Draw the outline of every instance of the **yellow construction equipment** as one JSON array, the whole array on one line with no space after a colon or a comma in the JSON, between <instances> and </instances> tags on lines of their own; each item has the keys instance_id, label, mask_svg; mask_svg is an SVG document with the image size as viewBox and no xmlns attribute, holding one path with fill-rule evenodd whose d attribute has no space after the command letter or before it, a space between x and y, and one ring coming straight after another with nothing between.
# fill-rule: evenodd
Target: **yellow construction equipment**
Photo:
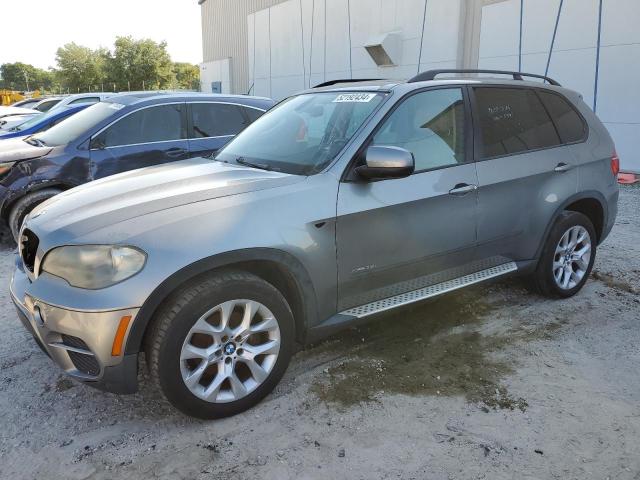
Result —
<instances>
[{"instance_id":1,"label":"yellow construction equipment","mask_svg":"<svg viewBox=\"0 0 640 480\"><path fill-rule=\"evenodd\" d=\"M16 91L8 90L0 90L0 105L5 106L10 105L14 103L25 99L26 98L24 94ZM31 98L36 98L40 96L40 92L37 90L28 95Z\"/></svg>"}]
</instances>

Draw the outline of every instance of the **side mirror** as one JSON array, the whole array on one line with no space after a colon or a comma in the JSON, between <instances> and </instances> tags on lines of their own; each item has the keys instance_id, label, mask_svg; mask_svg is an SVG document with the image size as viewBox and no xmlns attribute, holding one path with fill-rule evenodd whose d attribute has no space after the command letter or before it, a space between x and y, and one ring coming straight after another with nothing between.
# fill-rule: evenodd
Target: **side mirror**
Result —
<instances>
[{"instance_id":1,"label":"side mirror","mask_svg":"<svg viewBox=\"0 0 640 480\"><path fill-rule=\"evenodd\" d=\"M355 170L358 175L367 180L374 179L380 179L401 178L409 176L415 171L415 162L413 154L409 151L400 147L390 146L370 146L366 152L366 164L358 167Z\"/></svg>"},{"instance_id":2,"label":"side mirror","mask_svg":"<svg viewBox=\"0 0 640 480\"><path fill-rule=\"evenodd\" d=\"M106 148L106 146L102 137L100 136L96 136L98 137L93 137L91 138L89 146L90 150L102 150Z\"/></svg>"}]
</instances>

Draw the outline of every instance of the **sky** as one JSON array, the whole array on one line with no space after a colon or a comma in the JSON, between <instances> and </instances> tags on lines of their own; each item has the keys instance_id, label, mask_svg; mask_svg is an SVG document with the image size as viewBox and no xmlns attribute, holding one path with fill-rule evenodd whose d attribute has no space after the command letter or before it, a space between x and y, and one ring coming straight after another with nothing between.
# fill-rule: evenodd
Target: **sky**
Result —
<instances>
[{"instance_id":1,"label":"sky","mask_svg":"<svg viewBox=\"0 0 640 480\"><path fill-rule=\"evenodd\" d=\"M200 7L197 0L111 0L107 1L87 0L31 0L27 2L10 2L3 6L3 20L0 29L0 64L19 61L41 68L55 67L55 56L57 48L71 42L94 48L102 46L112 49L116 36L132 36L136 38L150 38L159 42L165 40L173 61L188 62L196 64L202 62L202 48L200 14ZM21 9L17 4L23 4Z\"/></svg>"}]
</instances>

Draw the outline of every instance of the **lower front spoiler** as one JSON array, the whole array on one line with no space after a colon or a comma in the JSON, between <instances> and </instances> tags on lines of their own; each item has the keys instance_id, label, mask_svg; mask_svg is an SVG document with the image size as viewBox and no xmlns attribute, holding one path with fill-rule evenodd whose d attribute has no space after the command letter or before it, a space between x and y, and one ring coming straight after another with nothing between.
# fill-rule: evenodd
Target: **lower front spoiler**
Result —
<instances>
[{"instance_id":1,"label":"lower front spoiler","mask_svg":"<svg viewBox=\"0 0 640 480\"><path fill-rule=\"evenodd\" d=\"M72 371L64 371L68 376L84 384L103 391L119 394L132 394L138 391L138 386L137 378L138 370L138 354L129 354L123 356L121 362L116 365L102 367L102 374L97 378L89 378L88 376L77 374ZM31 334L41 350L55 362L58 363L42 342L31 321L19 303L13 299L19 319L24 326Z\"/></svg>"},{"instance_id":2,"label":"lower front spoiler","mask_svg":"<svg viewBox=\"0 0 640 480\"><path fill-rule=\"evenodd\" d=\"M45 303L27 294L28 281L21 269L16 269L11 282L10 293L20 321L31 334L39 346L69 377L100 390L122 394L135 393L137 389L138 353L113 355L112 350L115 336L121 320L125 316L130 317L129 330L139 309L135 308L112 311L90 312L71 310Z\"/></svg>"}]
</instances>

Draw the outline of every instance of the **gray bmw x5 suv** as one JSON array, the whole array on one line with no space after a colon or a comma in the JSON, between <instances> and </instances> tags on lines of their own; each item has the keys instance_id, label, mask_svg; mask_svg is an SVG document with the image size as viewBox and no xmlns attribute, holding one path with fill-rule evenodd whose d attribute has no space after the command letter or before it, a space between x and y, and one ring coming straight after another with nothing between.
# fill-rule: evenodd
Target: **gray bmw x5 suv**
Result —
<instances>
[{"instance_id":1,"label":"gray bmw x5 suv","mask_svg":"<svg viewBox=\"0 0 640 480\"><path fill-rule=\"evenodd\" d=\"M25 219L10 291L22 322L53 361L74 379L111 392L130 393L137 389L138 358L143 351L153 380L166 399L186 414L204 418L226 417L248 409L271 391L285 372L296 343L310 342L376 314L486 280L510 274L528 275L540 292L552 298L574 296L587 281L599 243L609 234L616 216L618 159L608 132L579 96L548 78L524 81L529 75L509 71L510 79L461 76L462 71L430 71L404 82L330 82L286 99L242 132L213 159L201 158L122 173L69 190L40 205Z\"/></svg>"}]
</instances>

